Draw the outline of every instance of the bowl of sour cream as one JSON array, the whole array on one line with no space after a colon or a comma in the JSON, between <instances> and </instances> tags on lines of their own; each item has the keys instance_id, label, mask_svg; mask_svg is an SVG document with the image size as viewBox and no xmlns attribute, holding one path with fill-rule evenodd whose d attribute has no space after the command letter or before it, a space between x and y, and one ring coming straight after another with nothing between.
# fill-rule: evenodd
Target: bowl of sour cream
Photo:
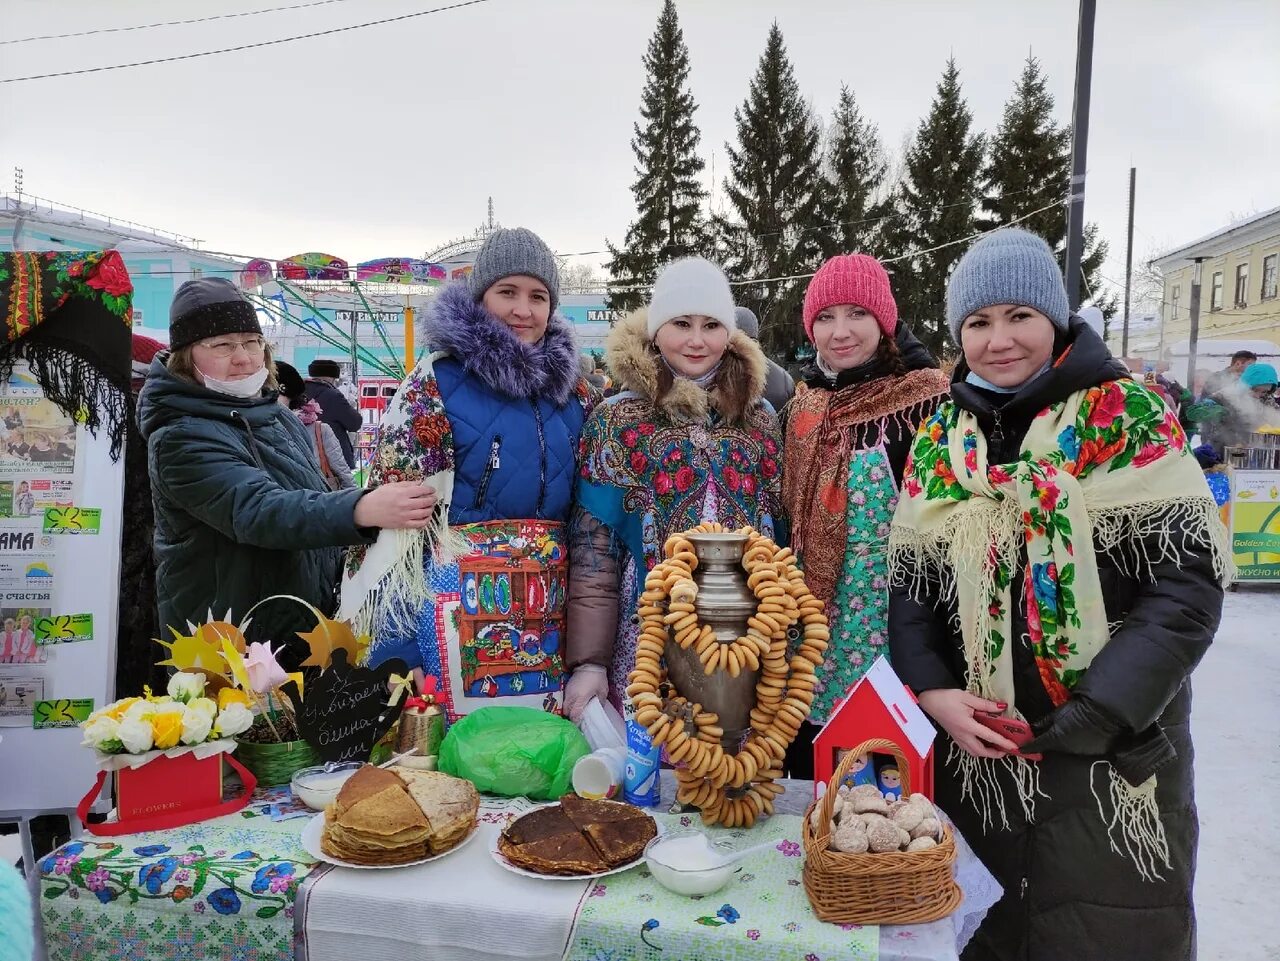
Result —
<instances>
[{"instance_id":1,"label":"bowl of sour cream","mask_svg":"<svg viewBox=\"0 0 1280 961\"><path fill-rule=\"evenodd\" d=\"M360 762L343 762L303 768L293 774L291 782L292 793L313 810L322 811L333 801L344 784L353 774L364 765Z\"/></svg>"},{"instance_id":2,"label":"bowl of sour cream","mask_svg":"<svg viewBox=\"0 0 1280 961\"><path fill-rule=\"evenodd\" d=\"M697 830L678 830L659 835L649 842L645 850L645 856L651 875L666 889L674 893L690 897L708 895L720 890L728 883L737 867L734 847L729 841L712 841L708 836Z\"/></svg>"}]
</instances>

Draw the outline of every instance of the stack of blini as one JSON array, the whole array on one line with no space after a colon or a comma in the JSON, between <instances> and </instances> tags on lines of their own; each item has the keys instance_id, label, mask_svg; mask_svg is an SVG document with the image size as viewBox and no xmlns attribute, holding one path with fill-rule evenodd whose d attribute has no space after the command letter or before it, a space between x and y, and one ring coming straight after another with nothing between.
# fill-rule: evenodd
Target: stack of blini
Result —
<instances>
[{"instance_id":1,"label":"stack of blini","mask_svg":"<svg viewBox=\"0 0 1280 961\"><path fill-rule=\"evenodd\" d=\"M405 771L400 774L367 765L348 780L327 812L320 846L325 854L353 864L383 866L411 863L451 849L467 837L475 825L480 796L469 782L430 772Z\"/></svg>"}]
</instances>

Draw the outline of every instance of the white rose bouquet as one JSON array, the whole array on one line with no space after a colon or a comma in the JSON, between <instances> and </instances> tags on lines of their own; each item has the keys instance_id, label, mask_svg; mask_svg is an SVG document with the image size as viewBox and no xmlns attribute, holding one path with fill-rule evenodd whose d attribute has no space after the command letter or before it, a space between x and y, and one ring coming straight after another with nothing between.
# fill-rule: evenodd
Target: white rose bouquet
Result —
<instances>
[{"instance_id":1,"label":"white rose bouquet","mask_svg":"<svg viewBox=\"0 0 1280 961\"><path fill-rule=\"evenodd\" d=\"M177 672L169 679L166 695L152 696L148 690L145 696L124 698L92 713L81 726L84 736L83 744L104 755L121 754L141 754L154 750L166 750L179 746L192 747L223 738L231 738L252 726L254 718L248 707L248 697L238 690L226 689L219 692L218 700L205 696L206 679L203 674L192 672Z\"/></svg>"}]
</instances>

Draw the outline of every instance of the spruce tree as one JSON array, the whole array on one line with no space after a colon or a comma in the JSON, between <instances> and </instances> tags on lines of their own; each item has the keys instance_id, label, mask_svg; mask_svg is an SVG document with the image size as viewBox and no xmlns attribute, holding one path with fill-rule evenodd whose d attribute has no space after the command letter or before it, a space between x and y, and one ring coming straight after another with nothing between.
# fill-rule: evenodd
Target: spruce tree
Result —
<instances>
[{"instance_id":1,"label":"spruce tree","mask_svg":"<svg viewBox=\"0 0 1280 961\"><path fill-rule=\"evenodd\" d=\"M868 251L879 233L879 221L887 211L888 203L882 195L887 163L876 126L861 115L852 91L843 84L828 135L825 163L826 195L823 213L827 226L819 232L826 258L840 253Z\"/></svg>"},{"instance_id":2,"label":"spruce tree","mask_svg":"<svg viewBox=\"0 0 1280 961\"><path fill-rule=\"evenodd\" d=\"M1029 56L992 141L983 174L982 225L989 230L1012 223L1043 237L1055 251L1061 264L1065 269L1066 241L1066 209L1064 205L1070 182L1072 138L1070 125L1057 125L1053 115L1055 102L1037 58ZM1115 312L1116 298L1101 288L1102 279L1098 272L1107 258L1108 244L1098 239L1096 224L1086 224L1082 272L1086 286L1081 295L1101 308L1108 319Z\"/></svg>"},{"instance_id":3,"label":"spruce tree","mask_svg":"<svg viewBox=\"0 0 1280 961\"><path fill-rule=\"evenodd\" d=\"M949 335L945 317L946 282L954 265L967 248L961 241L975 233L984 144L983 135L971 133L972 115L962 95L958 69L953 58L947 64L927 117L923 119L906 154L904 176L898 190L895 214L898 252L910 258L893 266L900 313L935 354L949 349Z\"/></svg>"},{"instance_id":4,"label":"spruce tree","mask_svg":"<svg viewBox=\"0 0 1280 961\"><path fill-rule=\"evenodd\" d=\"M705 166L697 151L701 135L693 120L697 105L688 87L689 56L673 0L666 1L643 61L647 74L640 107L641 121L635 124L631 145L637 161L632 189L637 209L637 218L628 228L621 248L608 244L612 258L608 266L615 288L651 284L661 266L674 259L702 252L706 245L707 226L701 209L707 194L699 178ZM609 306L617 310L632 310L647 301L647 290L610 289Z\"/></svg>"},{"instance_id":5,"label":"spruce tree","mask_svg":"<svg viewBox=\"0 0 1280 961\"><path fill-rule=\"evenodd\" d=\"M730 174L723 184L734 216L719 221L720 242L729 255L727 265L731 277L738 279L789 277L814 271L823 258L818 233L824 192L821 171L820 131L795 79L780 27L774 23L745 101L735 112L737 146L727 145ZM803 279L736 286L735 296L739 303L752 309L760 320L760 339L767 353L785 362L793 358L804 337L800 319L805 283Z\"/></svg>"}]
</instances>

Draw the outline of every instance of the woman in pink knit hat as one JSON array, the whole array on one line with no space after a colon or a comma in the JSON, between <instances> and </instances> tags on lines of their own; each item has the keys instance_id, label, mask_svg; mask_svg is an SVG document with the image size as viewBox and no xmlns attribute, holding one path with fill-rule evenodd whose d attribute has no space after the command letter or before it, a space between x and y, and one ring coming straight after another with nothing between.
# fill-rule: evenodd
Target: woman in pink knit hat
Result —
<instances>
[{"instance_id":1,"label":"woman in pink knit hat","mask_svg":"<svg viewBox=\"0 0 1280 961\"><path fill-rule=\"evenodd\" d=\"M829 259L810 280L803 307L804 328L818 355L787 408L784 452L783 502L792 524L792 545L802 561L810 588L827 602L832 631L826 659L819 672L810 721L794 743L787 759L792 777L812 777L812 737L880 654L888 654L886 545L910 442L920 423L946 397L948 382L935 360L899 319L888 275L875 257L850 253Z\"/></svg>"}]
</instances>

